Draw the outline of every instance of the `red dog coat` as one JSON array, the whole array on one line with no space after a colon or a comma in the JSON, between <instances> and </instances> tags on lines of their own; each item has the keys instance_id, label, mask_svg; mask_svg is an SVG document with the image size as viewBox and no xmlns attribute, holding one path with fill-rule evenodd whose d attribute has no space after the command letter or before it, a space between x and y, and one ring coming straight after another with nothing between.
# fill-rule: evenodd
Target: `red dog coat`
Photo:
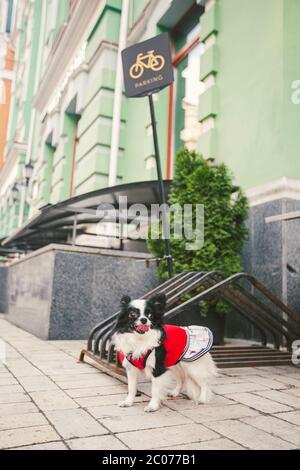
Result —
<instances>
[{"instance_id":1,"label":"red dog coat","mask_svg":"<svg viewBox=\"0 0 300 470\"><path fill-rule=\"evenodd\" d=\"M213 341L213 337L211 331L207 328L199 326L181 327L173 325L164 325L163 328L165 332L165 338L162 342L166 351L165 366L170 367L176 364L180 361L189 362L197 360L211 349ZM152 351L150 349L149 351L137 359L133 359L131 354L127 355L126 357L129 362L136 367L141 370L145 368L147 360ZM122 352L118 352L119 359L122 365L125 357L125 356Z\"/></svg>"}]
</instances>

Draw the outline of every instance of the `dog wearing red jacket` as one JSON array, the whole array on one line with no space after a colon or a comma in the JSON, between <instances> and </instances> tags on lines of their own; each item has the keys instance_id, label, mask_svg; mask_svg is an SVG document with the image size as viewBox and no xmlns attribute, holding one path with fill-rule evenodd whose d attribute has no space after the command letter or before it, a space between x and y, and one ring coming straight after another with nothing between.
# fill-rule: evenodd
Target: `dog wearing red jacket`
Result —
<instances>
[{"instance_id":1,"label":"dog wearing red jacket","mask_svg":"<svg viewBox=\"0 0 300 470\"><path fill-rule=\"evenodd\" d=\"M206 403L210 400L211 392L209 384L212 377L217 376L217 370L209 351L212 346L213 340L212 334L209 329L199 326L181 327L173 325L164 325L163 320L166 304L166 297L164 293L160 293L146 300L142 299L131 300L129 296L124 296L121 301L121 310L112 334L112 340L118 353L121 364L126 369L128 380L128 396L119 406L132 407L137 391L138 374L143 371L152 381L152 397L150 402L145 408L146 413L156 411L160 408L163 399L167 396L170 385L176 380L176 386L170 394L175 397L182 391L197 404Z\"/></svg>"}]
</instances>

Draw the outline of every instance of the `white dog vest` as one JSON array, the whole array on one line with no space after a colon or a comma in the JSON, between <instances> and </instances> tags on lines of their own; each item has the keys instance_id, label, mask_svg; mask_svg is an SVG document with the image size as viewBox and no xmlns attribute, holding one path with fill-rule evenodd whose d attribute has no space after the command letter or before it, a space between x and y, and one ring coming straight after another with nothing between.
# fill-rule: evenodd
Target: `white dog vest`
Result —
<instances>
[{"instance_id":1,"label":"white dog vest","mask_svg":"<svg viewBox=\"0 0 300 470\"><path fill-rule=\"evenodd\" d=\"M212 332L208 328L194 325L192 326L184 327L187 335L186 340L186 345L185 350L180 360L186 362L190 362L195 361L207 353L211 348L213 344L213 337Z\"/></svg>"}]
</instances>

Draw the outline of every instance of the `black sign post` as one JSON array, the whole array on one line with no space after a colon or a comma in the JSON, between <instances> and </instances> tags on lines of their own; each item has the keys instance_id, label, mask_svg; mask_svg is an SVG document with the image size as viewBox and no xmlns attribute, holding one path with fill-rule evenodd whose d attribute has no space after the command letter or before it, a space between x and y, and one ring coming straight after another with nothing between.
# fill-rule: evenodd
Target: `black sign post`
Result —
<instances>
[{"instance_id":1,"label":"black sign post","mask_svg":"<svg viewBox=\"0 0 300 470\"><path fill-rule=\"evenodd\" d=\"M166 205L166 198L162 175L155 111L153 99L153 94L168 86L174 81L174 76L167 32L162 34L146 41L134 45L122 51L122 55L125 87L125 92L127 97L143 97L148 96L150 108L157 171L160 201L162 205L162 220L163 232L165 239L165 258L167 259L168 273L170 279L173 275L172 259L170 245L170 241L168 237L169 232L169 224Z\"/></svg>"}]
</instances>

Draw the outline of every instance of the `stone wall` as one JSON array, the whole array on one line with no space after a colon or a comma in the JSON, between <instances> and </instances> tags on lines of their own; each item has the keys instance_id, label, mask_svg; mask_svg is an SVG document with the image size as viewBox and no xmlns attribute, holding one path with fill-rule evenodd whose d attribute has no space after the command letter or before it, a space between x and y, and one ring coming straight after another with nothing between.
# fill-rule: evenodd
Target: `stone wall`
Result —
<instances>
[{"instance_id":1,"label":"stone wall","mask_svg":"<svg viewBox=\"0 0 300 470\"><path fill-rule=\"evenodd\" d=\"M1 265L0 270L0 313L6 313L7 311L8 306L7 299L7 284L8 268L4 266L2 267Z\"/></svg>"},{"instance_id":2,"label":"stone wall","mask_svg":"<svg viewBox=\"0 0 300 470\"><path fill-rule=\"evenodd\" d=\"M93 326L102 320L115 313L119 308L121 296L128 294L133 298L140 297L158 284L153 268L146 268L145 263L135 257L130 257L130 252L127 257L115 255L117 252L112 255L93 255L81 253L73 254L58 251L55 255L55 263L50 321L49 330L49 338L85 338Z\"/></svg>"},{"instance_id":3,"label":"stone wall","mask_svg":"<svg viewBox=\"0 0 300 470\"><path fill-rule=\"evenodd\" d=\"M266 217L277 216L300 210L300 201L284 198L257 205L250 208L248 223L250 238L244 249L243 258L243 269L254 276L265 285L281 300L289 307L300 315L300 219L295 219L266 223ZM232 312L228 317L227 326L227 336L249 339L259 339L260 336L253 326L248 323L236 313ZM251 292L257 294L263 301L267 299L251 286ZM283 314L278 309L278 315Z\"/></svg>"},{"instance_id":4,"label":"stone wall","mask_svg":"<svg viewBox=\"0 0 300 470\"><path fill-rule=\"evenodd\" d=\"M43 339L86 339L90 330L100 321L115 313L118 309L120 299L124 293L135 297L139 297L158 284L153 267L148 269L143 261L148 255L126 252L67 247L56 245L51 245L32 254L20 261L13 263L9 268L8 320Z\"/></svg>"}]
</instances>

